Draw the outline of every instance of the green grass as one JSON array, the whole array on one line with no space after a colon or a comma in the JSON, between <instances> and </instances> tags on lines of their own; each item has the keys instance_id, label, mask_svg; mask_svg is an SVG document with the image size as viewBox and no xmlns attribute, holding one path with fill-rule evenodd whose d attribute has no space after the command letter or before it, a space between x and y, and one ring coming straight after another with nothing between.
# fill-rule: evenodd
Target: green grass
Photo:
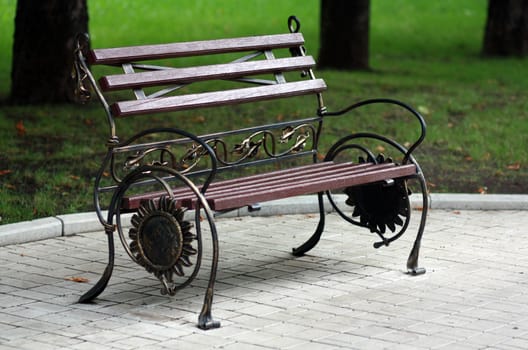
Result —
<instances>
[{"instance_id":1,"label":"green grass","mask_svg":"<svg viewBox=\"0 0 528 350\"><path fill-rule=\"evenodd\" d=\"M417 155L434 192L478 192L487 187L487 193L526 193L528 189L528 101L525 96L528 89L528 65L525 58L485 59L480 56L487 0L454 0L432 1L400 0L372 0L370 51L371 72L353 72L321 71L315 73L325 79L330 88L324 100L332 111L364 98L389 97L399 99L417 107L427 119L429 135ZM107 134L106 122L97 104L86 106L0 106L0 224L52 215L92 210L91 195L94 178L102 155ZM155 3L143 1L88 0L92 46L100 47L285 32L287 16L294 14L300 18L309 53L317 57L319 28L319 1L285 1L265 0L212 2L199 0L191 2L162 0ZM412 121L407 122L397 114L370 108L366 112L331 121L323 146L328 146L338 133L375 128L406 142L415 137ZM16 0L0 0L0 95L1 100L8 95L10 85L11 51ZM230 117L227 123L227 112L197 111L181 122L183 127L226 129L252 118L251 106L239 117ZM132 118L126 122L138 127L145 125L141 119ZM26 134L20 136L16 127L21 121ZM295 107L299 111L308 107L300 105ZM279 108L271 113L279 114Z\"/></svg>"}]
</instances>

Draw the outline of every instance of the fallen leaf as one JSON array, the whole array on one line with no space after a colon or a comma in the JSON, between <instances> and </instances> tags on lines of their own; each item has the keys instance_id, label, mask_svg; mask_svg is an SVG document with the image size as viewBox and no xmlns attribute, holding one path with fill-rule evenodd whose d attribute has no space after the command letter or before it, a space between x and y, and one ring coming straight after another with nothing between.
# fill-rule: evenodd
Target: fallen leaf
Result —
<instances>
[{"instance_id":1,"label":"fallen leaf","mask_svg":"<svg viewBox=\"0 0 528 350\"><path fill-rule=\"evenodd\" d=\"M430 112L430 110L425 106L418 106L418 111L423 114L428 115Z\"/></svg>"},{"instance_id":2,"label":"fallen leaf","mask_svg":"<svg viewBox=\"0 0 528 350\"><path fill-rule=\"evenodd\" d=\"M487 194L487 192L488 188L485 186L481 187L478 190L479 193L482 194Z\"/></svg>"},{"instance_id":3,"label":"fallen leaf","mask_svg":"<svg viewBox=\"0 0 528 350\"><path fill-rule=\"evenodd\" d=\"M12 172L11 170L0 170L0 176L5 175L6 175Z\"/></svg>"},{"instance_id":4,"label":"fallen leaf","mask_svg":"<svg viewBox=\"0 0 528 350\"><path fill-rule=\"evenodd\" d=\"M204 118L206 117L199 115L201 116L197 116L193 118L193 122L196 123L204 123L206 119Z\"/></svg>"},{"instance_id":5,"label":"fallen leaf","mask_svg":"<svg viewBox=\"0 0 528 350\"><path fill-rule=\"evenodd\" d=\"M457 210L453 211L453 215L454 214L458 215L461 214L461 212Z\"/></svg>"},{"instance_id":6,"label":"fallen leaf","mask_svg":"<svg viewBox=\"0 0 528 350\"><path fill-rule=\"evenodd\" d=\"M519 170L521 168L521 164L519 163L513 163L515 164L511 164L507 166L507 169L510 170Z\"/></svg>"},{"instance_id":7,"label":"fallen leaf","mask_svg":"<svg viewBox=\"0 0 528 350\"><path fill-rule=\"evenodd\" d=\"M386 150L385 147L381 146L383 145L378 145L376 148L377 151L380 152L384 152Z\"/></svg>"},{"instance_id":8,"label":"fallen leaf","mask_svg":"<svg viewBox=\"0 0 528 350\"><path fill-rule=\"evenodd\" d=\"M24 125L23 120L22 122L21 120L17 122L16 127L17 132L18 136L22 137L23 136L26 134L26 129Z\"/></svg>"},{"instance_id":9,"label":"fallen leaf","mask_svg":"<svg viewBox=\"0 0 528 350\"><path fill-rule=\"evenodd\" d=\"M466 156L464 159L467 161L471 161L474 159L470 156Z\"/></svg>"},{"instance_id":10,"label":"fallen leaf","mask_svg":"<svg viewBox=\"0 0 528 350\"><path fill-rule=\"evenodd\" d=\"M70 178L74 180L79 180L80 178L80 176L72 175L70 175Z\"/></svg>"},{"instance_id":11,"label":"fallen leaf","mask_svg":"<svg viewBox=\"0 0 528 350\"><path fill-rule=\"evenodd\" d=\"M65 278L65 280L72 281L78 283L86 283L90 281L86 278L82 277L71 276L73 277L69 277Z\"/></svg>"}]
</instances>

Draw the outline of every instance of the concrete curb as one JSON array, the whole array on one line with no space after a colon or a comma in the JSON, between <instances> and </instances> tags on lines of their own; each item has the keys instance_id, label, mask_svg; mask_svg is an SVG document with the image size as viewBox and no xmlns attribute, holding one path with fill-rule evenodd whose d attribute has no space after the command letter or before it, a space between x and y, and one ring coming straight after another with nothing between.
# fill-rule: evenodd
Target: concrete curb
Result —
<instances>
[{"instance_id":1,"label":"concrete curb","mask_svg":"<svg viewBox=\"0 0 528 350\"><path fill-rule=\"evenodd\" d=\"M95 212L71 214L0 226L0 246L24 243L51 238L90 232L102 232L103 230ZM431 194L430 199L430 209L469 210L528 210L528 195L491 195L469 194ZM318 211L317 197L312 195L290 198L263 203L260 210L250 212L247 208L243 208L219 215L219 217L261 216L286 215L314 213ZM413 195L410 200L413 208L421 207L421 196ZM335 200L345 199L339 197Z\"/></svg>"}]
</instances>

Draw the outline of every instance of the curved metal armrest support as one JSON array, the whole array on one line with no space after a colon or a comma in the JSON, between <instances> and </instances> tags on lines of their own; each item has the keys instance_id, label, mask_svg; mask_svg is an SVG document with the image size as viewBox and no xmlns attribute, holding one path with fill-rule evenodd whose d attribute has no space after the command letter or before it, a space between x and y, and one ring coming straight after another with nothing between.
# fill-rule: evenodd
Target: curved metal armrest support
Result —
<instances>
[{"instance_id":1,"label":"curved metal armrest support","mask_svg":"<svg viewBox=\"0 0 528 350\"><path fill-rule=\"evenodd\" d=\"M419 138L410 146L404 156L403 160L403 164L406 164L409 160L413 151L421 144L424 139L426 135L426 123L424 119L419 112L410 106L400 101L392 99L384 98L378 98L376 99L370 99L361 101L351 105L346 108L339 111L334 112L322 111L319 114L324 117L335 116L340 116L353 110L360 107L368 105L377 104L393 104L401 107L410 112L418 121L421 129Z\"/></svg>"}]
</instances>

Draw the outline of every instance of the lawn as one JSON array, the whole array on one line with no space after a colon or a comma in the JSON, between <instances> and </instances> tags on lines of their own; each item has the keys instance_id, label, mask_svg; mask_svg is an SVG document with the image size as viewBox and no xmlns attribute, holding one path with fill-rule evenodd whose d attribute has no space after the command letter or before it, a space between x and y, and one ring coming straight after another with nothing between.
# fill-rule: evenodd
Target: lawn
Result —
<instances>
[{"instance_id":1,"label":"lawn","mask_svg":"<svg viewBox=\"0 0 528 350\"><path fill-rule=\"evenodd\" d=\"M432 1L398 0L372 0L370 44L371 71L355 72L319 71L315 73L326 80L330 88L324 101L334 110L364 98L387 97L399 99L417 107L424 115L428 124L428 136L417 156L428 180L430 192L509 193L528 193L528 101L525 96L528 89L528 61L520 58L486 59L480 56L486 13L486 0L454 0ZM91 195L93 180L103 153L107 129L104 118L96 104L85 106L68 105L54 106L12 106L3 103L0 107L0 224L60 214L93 210ZM317 57L319 28L319 2L314 0L292 1L261 0L212 2L208 1L142 1L88 0L92 46L98 47L286 32L286 18L293 13L300 18L308 52ZM8 97L13 29L16 0L0 0L0 100ZM407 124L397 120L389 120L382 114L359 114L353 119L343 119L328 130L331 134L343 130L358 131L364 128L376 127L404 141L412 136ZM216 122L205 113L203 120L210 124ZM135 125L141 125L142 120L134 120ZM196 115L186 121L192 124Z\"/></svg>"}]
</instances>

